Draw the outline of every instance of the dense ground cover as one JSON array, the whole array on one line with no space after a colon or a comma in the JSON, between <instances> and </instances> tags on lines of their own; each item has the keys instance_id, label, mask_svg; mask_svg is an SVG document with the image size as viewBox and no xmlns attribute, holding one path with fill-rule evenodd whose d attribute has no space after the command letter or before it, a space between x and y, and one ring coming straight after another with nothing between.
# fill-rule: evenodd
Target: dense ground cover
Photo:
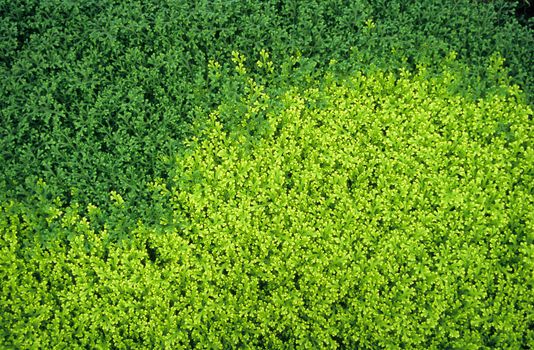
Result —
<instances>
[{"instance_id":1,"label":"dense ground cover","mask_svg":"<svg viewBox=\"0 0 534 350\"><path fill-rule=\"evenodd\" d=\"M95 347L109 348L196 347L317 347L526 348L533 344L534 193L532 95L533 32L516 22L511 2L433 1L306 1L229 1L173 2L127 1L115 6L111 2L17 1L0 3L2 43L0 106L0 247L1 251L0 344L8 348Z\"/></svg>"}]
</instances>

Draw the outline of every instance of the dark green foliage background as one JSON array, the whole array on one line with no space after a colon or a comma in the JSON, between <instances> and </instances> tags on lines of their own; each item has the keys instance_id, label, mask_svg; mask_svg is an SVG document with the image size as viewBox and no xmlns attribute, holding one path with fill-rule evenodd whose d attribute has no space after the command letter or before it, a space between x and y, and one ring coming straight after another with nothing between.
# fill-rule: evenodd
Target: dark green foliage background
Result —
<instances>
[{"instance_id":1,"label":"dark green foliage background","mask_svg":"<svg viewBox=\"0 0 534 350\"><path fill-rule=\"evenodd\" d=\"M266 112L247 114L255 102L274 113L282 113L281 96L294 90L304 94L308 88L331 86L325 80L386 71L397 77L405 70L416 73L424 67L428 81L435 78L465 105L480 99L508 96L514 83L523 91L504 98L503 106L514 117L510 103L532 106L534 90L534 37L532 31L513 16L518 4L511 1L387 1L371 0L255 1L221 0L185 1L126 1L0 0L0 189L3 268L11 274L19 274L20 296L10 295L3 289L1 312L14 317L0 315L0 345L14 346L17 333L23 339L34 324L45 324L49 318L61 323L45 326L48 332L66 327L72 332L57 342L60 346L76 342L105 347L199 345L231 346L248 343L277 346L297 336L272 328L270 337L224 340L205 337L198 320L191 320L181 333L154 334L148 326L137 333L122 324L128 313L114 316L115 331L105 326L103 305L126 302L107 288L123 278L135 306L142 301L174 303L168 310L151 311L146 305L134 312L139 321L162 325L169 314L182 322L177 301L162 291L179 293L182 289L165 285L176 272L157 267L156 245L163 246L176 211L153 190L159 186L176 187L176 157L187 157L213 126L208 115L216 110L223 130L229 134L244 132L254 145L269 133ZM517 213L505 231L516 248L522 247L523 263L507 247L499 258L496 247L488 259L503 259L513 273L490 276L503 279L483 286L509 292L517 285L532 287L532 280L524 276L532 271L532 218L526 214L532 207L532 168L523 157L531 155L532 135L525 135L519 152L509 154L517 168L517 187L522 201L499 194ZM522 294L506 304L502 324L474 326L467 343L444 338L431 342L402 340L411 345L434 344L456 346L502 344L528 346L532 341L532 318L524 317L529 290L521 288ZM204 256L201 246L183 254L194 258L185 264L198 273L188 281L188 287L202 287L202 270L193 263ZM490 131L508 143L514 143L513 120L502 120ZM82 297L86 292L96 310L80 310L75 301L60 300L57 295ZM69 320L90 313L101 319L80 321L94 324L93 329L77 329ZM379 337L379 328L370 327L360 346L372 346ZM353 346L347 339L333 337L322 346ZM185 235L165 248L171 252L188 244ZM39 333L19 347L39 346ZM310 98L310 110L322 110L321 100ZM531 132L532 114L518 125ZM27 300L27 307L16 306L15 299ZM25 298L36 290L35 305ZM60 290L76 284L72 295ZM447 73L456 77L443 83ZM107 273L110 280L97 282ZM110 263L115 253L118 266ZM134 266L119 267L135 260ZM501 340L497 334L511 333ZM466 316L478 309L466 309ZM527 321L526 329L516 325ZM55 315L57 305L65 306ZM172 324L157 329L172 329ZM468 247L463 258L468 259Z\"/></svg>"}]
</instances>

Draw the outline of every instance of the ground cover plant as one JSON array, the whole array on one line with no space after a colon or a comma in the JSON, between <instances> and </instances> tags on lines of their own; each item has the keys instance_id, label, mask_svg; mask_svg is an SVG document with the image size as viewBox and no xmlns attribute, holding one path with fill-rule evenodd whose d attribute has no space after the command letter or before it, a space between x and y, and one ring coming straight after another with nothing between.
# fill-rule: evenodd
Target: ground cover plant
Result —
<instances>
[{"instance_id":1,"label":"ground cover plant","mask_svg":"<svg viewBox=\"0 0 534 350\"><path fill-rule=\"evenodd\" d=\"M1 3L1 49L0 192L0 346L8 348L527 348L534 343L533 319L534 215L533 204L532 31L516 22L512 2L432 1L311 1L304 3L289 1L201 1L196 3L129 1L116 6L110 2L19 1Z\"/></svg>"},{"instance_id":2,"label":"ground cover plant","mask_svg":"<svg viewBox=\"0 0 534 350\"><path fill-rule=\"evenodd\" d=\"M508 2L438 1L307 1L304 5L297 1L209 1L181 2L123 1L117 5L107 1L1 1L2 21L0 25L2 88L0 92L0 131L1 189L13 196L25 197L39 178L44 178L57 194L84 202L105 205L111 190L124 191L126 201L135 202L144 198L141 184L152 176L162 176L165 171L158 159L176 152L185 136L190 135L190 123L220 103L223 96L208 75L210 59L217 61L223 68L222 74L231 69L233 50L252 58L246 64L249 71L264 74L254 64L262 49L268 50L274 64L281 65L292 55L301 54L310 70L325 68L333 58L338 61L338 70L348 72L373 66L414 69L418 62L432 66L452 51L457 52L459 60L469 65L470 73L464 77L481 97L492 83L484 76L488 58L498 52L503 58L513 83L519 84L529 97L532 93L534 39L528 29L519 25Z\"/></svg>"}]
</instances>

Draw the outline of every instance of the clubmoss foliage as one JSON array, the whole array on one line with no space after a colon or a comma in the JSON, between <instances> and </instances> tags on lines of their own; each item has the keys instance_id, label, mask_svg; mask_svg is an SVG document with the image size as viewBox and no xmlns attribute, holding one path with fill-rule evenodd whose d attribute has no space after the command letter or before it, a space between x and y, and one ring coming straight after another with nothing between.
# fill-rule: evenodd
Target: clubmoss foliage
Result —
<instances>
[{"instance_id":1,"label":"clubmoss foliage","mask_svg":"<svg viewBox=\"0 0 534 350\"><path fill-rule=\"evenodd\" d=\"M131 222L132 207L117 191L108 192L111 209L63 203L50 195L46 182L37 183L31 206L15 199L1 204L1 343L7 348L400 348L526 348L534 343L533 322L534 159L532 111L517 86L503 85L483 99L467 98L456 91L463 74L444 66L442 75L429 75L428 70L366 73L359 71L343 79L327 73L315 81L271 92L243 68L245 57L235 52L235 82L242 87L237 98L223 102L197 125L197 136L190 138L184 150L167 162L173 169L166 178L154 178L147 186L152 221ZM221 121L231 112L240 125L227 128Z\"/></svg>"}]
</instances>

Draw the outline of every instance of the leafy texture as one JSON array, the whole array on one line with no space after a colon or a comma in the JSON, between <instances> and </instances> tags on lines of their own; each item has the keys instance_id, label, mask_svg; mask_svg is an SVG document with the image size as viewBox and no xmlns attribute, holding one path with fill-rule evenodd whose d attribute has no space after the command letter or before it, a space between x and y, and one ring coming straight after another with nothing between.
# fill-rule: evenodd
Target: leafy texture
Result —
<instances>
[{"instance_id":1,"label":"leafy texture","mask_svg":"<svg viewBox=\"0 0 534 350\"><path fill-rule=\"evenodd\" d=\"M423 66L418 73L377 71L373 73L356 72L343 80L329 73L307 86L289 86L272 93L240 68L244 58L236 54L235 83L243 88L237 99L228 98L198 124L197 134L172 162L169 178L157 178L148 185L153 222L127 222L132 209L119 192L110 192L111 207L105 216L99 207L66 206L47 196L47 184L40 182L33 200L39 211L13 200L3 204L0 217L2 270L1 339L6 346L19 348L60 346L133 348L166 347L229 348L236 347L267 348L522 348L533 344L533 208L534 160L532 110L523 102L517 86L504 86L482 99L466 98L454 90L463 75L446 67L442 75L430 75ZM229 129L221 122L231 110L235 126Z\"/></svg>"},{"instance_id":2,"label":"leafy texture","mask_svg":"<svg viewBox=\"0 0 534 350\"><path fill-rule=\"evenodd\" d=\"M39 178L45 179L53 193L83 204L109 205L107 193L112 190L123 191L126 202L135 203L147 198L142 184L154 176L165 176L167 169L162 159L169 157L182 148L182 140L191 135L190 124L227 98L209 74L211 61L219 63L223 77L233 69L232 52L237 50L249 58L244 67L258 76L264 76L264 70L254 64L261 50L267 49L275 66L286 64L291 56L302 55L299 63L309 71L328 70L331 60L338 60L337 71L370 70L374 65L387 69L404 67L414 70L417 64L425 63L431 69L451 51L457 52L459 60L470 67L463 79L470 82L474 94L480 98L491 89L492 83L485 74L489 56L500 54L513 82L520 85L529 100L532 95L532 61L534 46L532 32L518 24L512 15L513 6L504 1L376 1L314 0L301 3L294 1L218 1L170 2L129 0L116 4L110 1L2 0L0 6L2 17L0 24L0 71L2 75L0 93L0 193L21 199L36 191L34 185ZM273 78L264 83L270 87L279 83Z\"/></svg>"},{"instance_id":3,"label":"leafy texture","mask_svg":"<svg viewBox=\"0 0 534 350\"><path fill-rule=\"evenodd\" d=\"M534 170L532 105L534 40L533 31L513 18L513 1L358 0L174 1L130 0L120 1L0 0L0 348L311 348L533 348Z\"/></svg>"}]
</instances>

